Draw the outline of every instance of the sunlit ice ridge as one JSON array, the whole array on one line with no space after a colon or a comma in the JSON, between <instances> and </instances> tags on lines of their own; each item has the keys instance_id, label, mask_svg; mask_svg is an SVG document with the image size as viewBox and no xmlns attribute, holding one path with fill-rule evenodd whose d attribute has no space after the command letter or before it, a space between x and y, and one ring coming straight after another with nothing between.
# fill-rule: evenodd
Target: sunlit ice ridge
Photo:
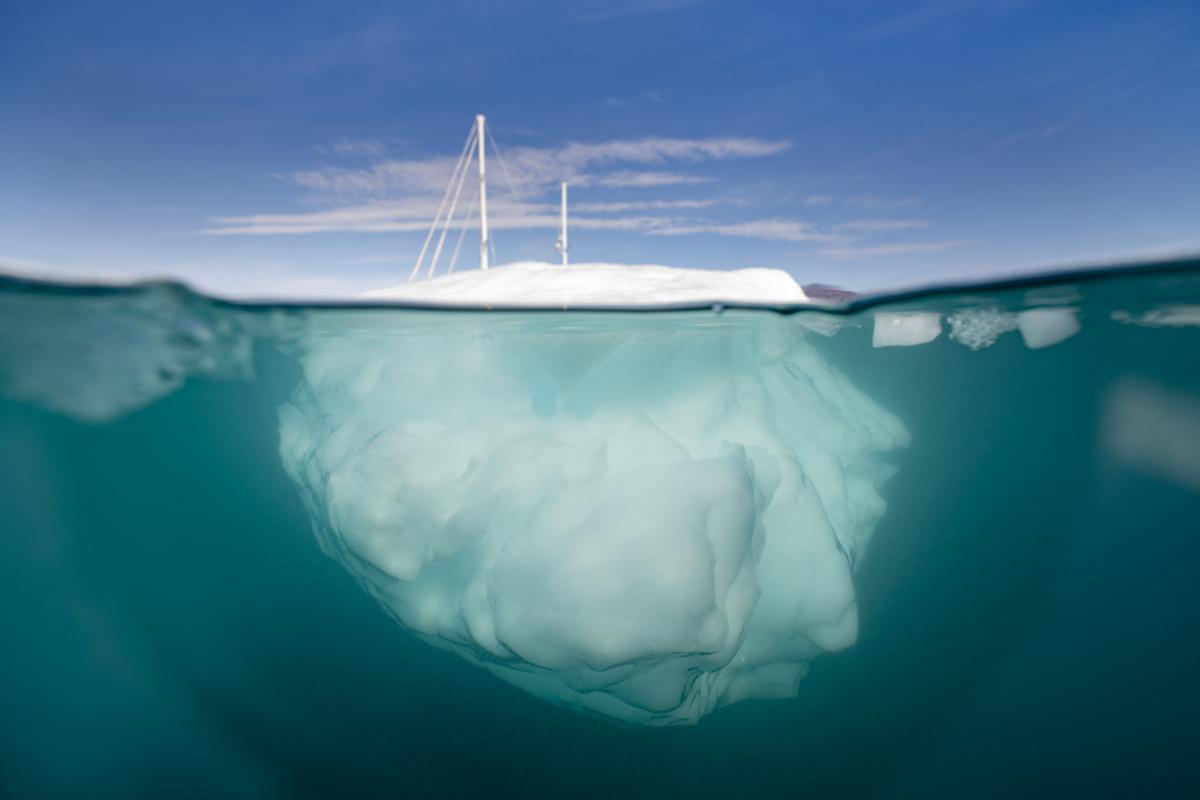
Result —
<instances>
[{"instance_id":1,"label":"sunlit ice ridge","mask_svg":"<svg viewBox=\"0 0 1200 800\"><path fill-rule=\"evenodd\" d=\"M818 303L778 270L713 271L607 265L516 264L385 288L353 303L237 303L201 296L176 285L71 286L8 278L0 282L0 456L6 474L9 565L27 577L6 583L7 602L54 618L64 597L93 599L114 647L142 669L166 675L176 705L129 699L148 730L186 720L190 702L217 694L241 725L273 743L266 770L287 773L295 759L318 759L319 740L295 739L279 710L347 684L358 687L373 707L428 705L433 713L464 714L455 697L470 696L576 736L581 712L634 727L691 724L742 700L791 698L807 729L857 747L854 731L830 721L851 708L896 719L942 707L929 678L955 692L964 673L984 692L1004 693L985 677L1002 649L1018 659L1030 648L1065 672L1095 657L1083 619L1098 606L1073 552L1149 535L1133 508L1156 507L1156 548L1195 566L1195 549L1172 538L1200 513L1200 382L1193 357L1200 337L1200 270L1184 261ZM1139 627L1132 611L1108 620L1163 675L1196 643L1190 630ZM1122 602L1162 614L1162 591L1196 594L1138 560ZM79 707L57 704L40 668L10 664L7 685L23 687L19 714L41 703L67 722ZM102 683L107 668L57 642L45 658ZM245 758L220 732L204 727L211 749L193 758ZM260 675L289 676L269 702L247 694ZM553 719L523 703L526 695L562 708ZM522 691L471 683L487 672ZM1125 675L1148 670L1106 650ZM1035 632L1049 619L1063 626L1048 640ZM473 665L460 671L429 645ZM267 656L250 642L261 637L281 653ZM731 708L700 727L740 719ZM296 670L306 659L324 665L319 674ZM9 642L34 635L13 624Z\"/></svg>"}]
</instances>

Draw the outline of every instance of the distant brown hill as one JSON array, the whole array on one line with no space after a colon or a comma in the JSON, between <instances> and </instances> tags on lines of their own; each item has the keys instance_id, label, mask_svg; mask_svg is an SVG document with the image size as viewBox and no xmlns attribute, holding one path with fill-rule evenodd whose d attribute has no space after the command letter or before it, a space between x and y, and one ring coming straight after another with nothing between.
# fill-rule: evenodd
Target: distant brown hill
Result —
<instances>
[{"instance_id":1,"label":"distant brown hill","mask_svg":"<svg viewBox=\"0 0 1200 800\"><path fill-rule=\"evenodd\" d=\"M858 293L842 287L819 283L806 284L802 287L805 293L809 298L823 301L839 303L847 302L856 297Z\"/></svg>"}]
</instances>

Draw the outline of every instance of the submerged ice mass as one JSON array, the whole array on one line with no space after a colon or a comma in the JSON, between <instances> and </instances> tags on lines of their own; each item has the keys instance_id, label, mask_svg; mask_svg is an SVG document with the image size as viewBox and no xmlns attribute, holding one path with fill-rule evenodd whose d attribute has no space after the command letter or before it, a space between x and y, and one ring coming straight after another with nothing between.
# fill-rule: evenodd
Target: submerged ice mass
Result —
<instances>
[{"instance_id":1,"label":"submerged ice mass","mask_svg":"<svg viewBox=\"0 0 1200 800\"><path fill-rule=\"evenodd\" d=\"M190 301L190 294L171 285L155 285L135 294L101 293L80 304L68 294L0 293L0 396L34 402L48 409L90 423L108 422L177 391L191 375L246 379L253 374L251 355L252 339L239 318Z\"/></svg>"},{"instance_id":2,"label":"submerged ice mass","mask_svg":"<svg viewBox=\"0 0 1200 800\"><path fill-rule=\"evenodd\" d=\"M279 413L282 461L306 499L320 543L406 628L544 699L635 724L693 723L717 706L747 698L792 696L812 657L854 644L859 623L852 575L885 508L879 492L891 469L879 456L908 439L903 425L828 365L795 320L766 314L623 315L619 326L604 315L411 314L402 324L384 312L372 323L345 327L335 314L314 322L301 342L304 380Z\"/></svg>"}]
</instances>

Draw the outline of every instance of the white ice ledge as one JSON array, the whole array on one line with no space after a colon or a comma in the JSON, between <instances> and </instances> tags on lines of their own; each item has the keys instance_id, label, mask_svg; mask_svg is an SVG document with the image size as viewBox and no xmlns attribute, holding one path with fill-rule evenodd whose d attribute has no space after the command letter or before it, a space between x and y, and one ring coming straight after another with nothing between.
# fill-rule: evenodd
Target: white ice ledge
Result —
<instances>
[{"instance_id":1,"label":"white ice ledge","mask_svg":"<svg viewBox=\"0 0 1200 800\"><path fill-rule=\"evenodd\" d=\"M771 268L751 268L725 271L669 267L665 266L583 263L567 266L535 262L517 262L487 270L472 270L366 292L366 299L453 305L475 305L487 307L648 306L708 302L771 304L803 303L808 300L801 286L785 271Z\"/></svg>"}]
</instances>

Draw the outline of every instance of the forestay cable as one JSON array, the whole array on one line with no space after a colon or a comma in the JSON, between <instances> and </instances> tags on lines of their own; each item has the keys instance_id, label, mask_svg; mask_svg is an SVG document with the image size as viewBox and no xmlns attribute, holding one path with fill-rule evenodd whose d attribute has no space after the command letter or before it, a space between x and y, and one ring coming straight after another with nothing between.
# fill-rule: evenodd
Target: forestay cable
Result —
<instances>
[{"instance_id":1,"label":"forestay cable","mask_svg":"<svg viewBox=\"0 0 1200 800\"><path fill-rule=\"evenodd\" d=\"M504 173L509 186L510 192L514 200L518 200L518 194L515 183L507 167L506 161L490 128L485 131L485 134L490 140L493 149Z\"/></svg>"}]
</instances>

